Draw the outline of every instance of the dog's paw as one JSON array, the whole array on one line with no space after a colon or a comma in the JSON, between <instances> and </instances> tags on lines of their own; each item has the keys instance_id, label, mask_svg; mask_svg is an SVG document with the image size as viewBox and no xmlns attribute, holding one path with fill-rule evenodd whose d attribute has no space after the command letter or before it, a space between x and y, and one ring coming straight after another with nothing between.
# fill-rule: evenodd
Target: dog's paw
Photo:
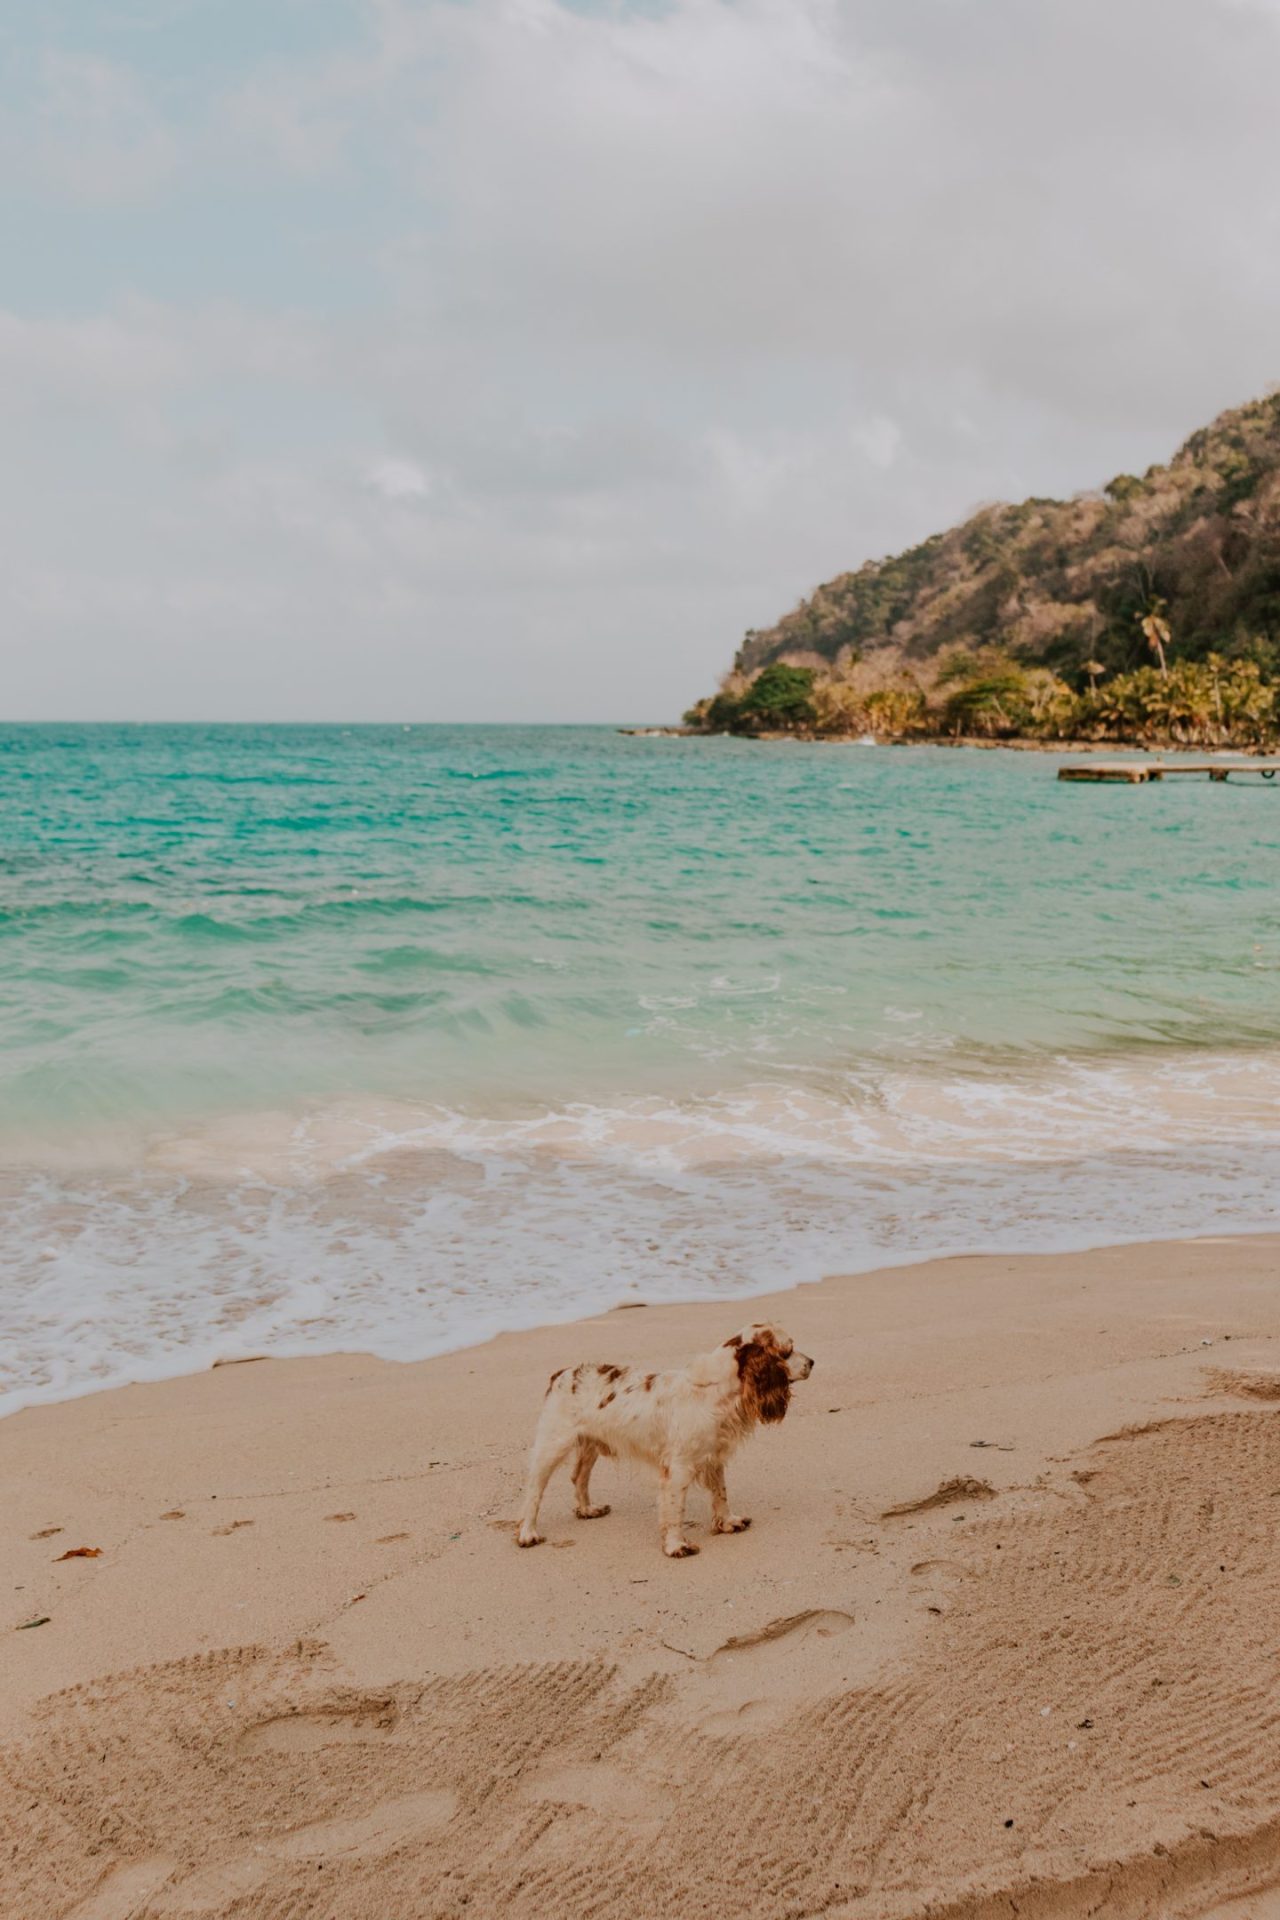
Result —
<instances>
[{"instance_id":1,"label":"dog's paw","mask_svg":"<svg viewBox=\"0 0 1280 1920\"><path fill-rule=\"evenodd\" d=\"M664 1552L667 1557L676 1558L691 1557L701 1551L696 1545L687 1541L682 1541L676 1544L664 1546Z\"/></svg>"},{"instance_id":2,"label":"dog's paw","mask_svg":"<svg viewBox=\"0 0 1280 1920\"><path fill-rule=\"evenodd\" d=\"M534 1547L544 1542L545 1536L521 1528L517 1533L516 1539L517 1545L523 1548Z\"/></svg>"},{"instance_id":3,"label":"dog's paw","mask_svg":"<svg viewBox=\"0 0 1280 1920\"><path fill-rule=\"evenodd\" d=\"M719 1534L729 1534L742 1532L749 1528L752 1523L750 1517L729 1515L713 1523L712 1532Z\"/></svg>"},{"instance_id":4,"label":"dog's paw","mask_svg":"<svg viewBox=\"0 0 1280 1920\"><path fill-rule=\"evenodd\" d=\"M606 1504L587 1507L580 1507L575 1509L577 1518L585 1520L591 1520L606 1516L611 1512L611 1506Z\"/></svg>"}]
</instances>

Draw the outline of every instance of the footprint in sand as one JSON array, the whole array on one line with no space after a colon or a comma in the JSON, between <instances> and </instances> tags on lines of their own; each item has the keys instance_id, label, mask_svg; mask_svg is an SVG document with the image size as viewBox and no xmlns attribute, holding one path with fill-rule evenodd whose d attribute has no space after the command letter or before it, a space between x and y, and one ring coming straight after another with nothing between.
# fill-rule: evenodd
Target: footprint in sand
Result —
<instances>
[{"instance_id":1,"label":"footprint in sand","mask_svg":"<svg viewBox=\"0 0 1280 1920\"><path fill-rule=\"evenodd\" d=\"M709 1655L681 1684L678 1712L708 1734L739 1733L771 1722L793 1709L799 1696L830 1692L837 1686L868 1677L859 1673L857 1649L839 1644L855 1624L852 1616L836 1609L811 1609L770 1622L757 1631L732 1638Z\"/></svg>"},{"instance_id":2,"label":"footprint in sand","mask_svg":"<svg viewBox=\"0 0 1280 1920\"><path fill-rule=\"evenodd\" d=\"M251 1527L256 1523L251 1519L245 1518L235 1520L227 1524L211 1530L215 1536L227 1536L241 1529Z\"/></svg>"},{"instance_id":3,"label":"footprint in sand","mask_svg":"<svg viewBox=\"0 0 1280 1920\"><path fill-rule=\"evenodd\" d=\"M400 1709L394 1699L386 1695L373 1695L353 1701L339 1700L310 1709L278 1715L247 1728L238 1741L239 1750L247 1754L265 1751L286 1754L306 1753L341 1744L361 1744L381 1740L393 1733L400 1719Z\"/></svg>"},{"instance_id":4,"label":"footprint in sand","mask_svg":"<svg viewBox=\"0 0 1280 1920\"><path fill-rule=\"evenodd\" d=\"M65 1920L132 1920L139 1909L176 1871L175 1861L159 1858L152 1859L111 1869L90 1895L70 1910Z\"/></svg>"},{"instance_id":5,"label":"footprint in sand","mask_svg":"<svg viewBox=\"0 0 1280 1920\"><path fill-rule=\"evenodd\" d=\"M708 1664L713 1668L738 1661L744 1656L756 1657L760 1649L785 1641L790 1649L814 1638L828 1639L849 1629L854 1623L852 1616L837 1610L827 1609L810 1609L772 1622L755 1632L732 1638L724 1643L709 1657Z\"/></svg>"},{"instance_id":6,"label":"footprint in sand","mask_svg":"<svg viewBox=\"0 0 1280 1920\"><path fill-rule=\"evenodd\" d=\"M881 1517L887 1519L917 1515L962 1502L968 1503L989 1501L995 1497L995 1490L989 1482L965 1475L954 1477L943 1482L930 1494L917 1500L903 1503L885 1510Z\"/></svg>"},{"instance_id":7,"label":"footprint in sand","mask_svg":"<svg viewBox=\"0 0 1280 1920\"><path fill-rule=\"evenodd\" d=\"M666 1816L670 1803L667 1795L637 1779L634 1774L609 1764L568 1761L564 1764L549 1763L521 1786L521 1798L588 1811L614 1821L656 1830Z\"/></svg>"},{"instance_id":8,"label":"footprint in sand","mask_svg":"<svg viewBox=\"0 0 1280 1920\"><path fill-rule=\"evenodd\" d=\"M150 1903L155 1912L167 1915L222 1915L241 1897L257 1890L272 1876L272 1862L265 1847L251 1856L247 1855L204 1867L164 1888L163 1892L153 1896Z\"/></svg>"},{"instance_id":9,"label":"footprint in sand","mask_svg":"<svg viewBox=\"0 0 1280 1920\"><path fill-rule=\"evenodd\" d=\"M1270 1402L1280 1401L1280 1366L1217 1368L1206 1369L1207 1391L1210 1396L1223 1395Z\"/></svg>"},{"instance_id":10,"label":"footprint in sand","mask_svg":"<svg viewBox=\"0 0 1280 1920\"><path fill-rule=\"evenodd\" d=\"M252 1851L206 1867L166 1888L158 1903L158 1912L178 1916L225 1913L235 1902L267 1885L281 1866L311 1859L376 1858L406 1840L443 1828L456 1812L457 1796L447 1789L428 1789L381 1802L365 1814L311 1823L274 1836L258 1844ZM127 1920L132 1908L112 1912L109 1920ZM76 1920L108 1920L95 1912Z\"/></svg>"},{"instance_id":11,"label":"footprint in sand","mask_svg":"<svg viewBox=\"0 0 1280 1920\"><path fill-rule=\"evenodd\" d=\"M1206 1916L1204 1920L1280 1920L1280 1888L1273 1887L1253 1894L1247 1894L1215 1906Z\"/></svg>"},{"instance_id":12,"label":"footprint in sand","mask_svg":"<svg viewBox=\"0 0 1280 1920\"><path fill-rule=\"evenodd\" d=\"M225 1914L227 1908L272 1881L279 1867L295 1860L375 1859L403 1841L439 1831L457 1813L457 1794L443 1788L427 1788L419 1793L407 1793L346 1820L317 1820L261 1842L250 1852L199 1869L165 1890L156 1908L164 1914ZM128 1920L133 1908L111 1908L110 1920ZM107 1920L107 1913L86 1912L76 1920Z\"/></svg>"},{"instance_id":13,"label":"footprint in sand","mask_svg":"<svg viewBox=\"0 0 1280 1920\"><path fill-rule=\"evenodd\" d=\"M277 1857L293 1860L324 1856L363 1856L383 1853L407 1836L438 1830L449 1822L457 1808L457 1795L449 1789L426 1789L382 1802L366 1814L336 1819L306 1825L270 1843L270 1852Z\"/></svg>"},{"instance_id":14,"label":"footprint in sand","mask_svg":"<svg viewBox=\"0 0 1280 1920\"><path fill-rule=\"evenodd\" d=\"M976 1569L961 1562L943 1557L920 1560L911 1566L910 1573L913 1584L910 1590L912 1597L919 1601L928 1613L938 1616L949 1612L955 1601L958 1588L961 1582L974 1580L978 1577Z\"/></svg>"}]
</instances>

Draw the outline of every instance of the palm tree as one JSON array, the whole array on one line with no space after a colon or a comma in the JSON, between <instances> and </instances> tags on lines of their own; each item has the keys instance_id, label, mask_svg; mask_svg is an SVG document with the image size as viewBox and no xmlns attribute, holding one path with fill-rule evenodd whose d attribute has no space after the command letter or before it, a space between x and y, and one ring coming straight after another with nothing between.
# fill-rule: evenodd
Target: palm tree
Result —
<instances>
[{"instance_id":1,"label":"palm tree","mask_svg":"<svg viewBox=\"0 0 1280 1920\"><path fill-rule=\"evenodd\" d=\"M1171 628L1165 616L1167 604L1163 597L1152 595L1145 610L1135 613L1135 618L1150 650L1156 654L1161 674L1167 676L1168 670L1165 649L1171 638Z\"/></svg>"},{"instance_id":2,"label":"palm tree","mask_svg":"<svg viewBox=\"0 0 1280 1920\"><path fill-rule=\"evenodd\" d=\"M1084 662L1082 668L1089 678L1089 689L1091 694L1095 694L1097 690L1097 678L1105 672L1105 664L1092 657Z\"/></svg>"}]
</instances>

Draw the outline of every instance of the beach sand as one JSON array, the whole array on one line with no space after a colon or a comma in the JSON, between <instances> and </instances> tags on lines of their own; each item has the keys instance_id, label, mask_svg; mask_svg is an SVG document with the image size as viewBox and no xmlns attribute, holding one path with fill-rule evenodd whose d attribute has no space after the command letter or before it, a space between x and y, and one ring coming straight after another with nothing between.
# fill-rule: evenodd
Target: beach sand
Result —
<instances>
[{"instance_id":1,"label":"beach sand","mask_svg":"<svg viewBox=\"0 0 1280 1920\"><path fill-rule=\"evenodd\" d=\"M325 1920L847 1916L1191 1916L1254 1920L1279 1913L1280 1741L1280 1240L1254 1236L1044 1257L968 1257L824 1282L753 1302L620 1310L405 1367L359 1357L240 1364L28 1411L1 1422L0 1912L17 1920L146 1920L192 1915ZM729 1469L733 1502L755 1520L742 1536L709 1538L702 1495L691 1500L696 1559L660 1557L651 1478L602 1461L594 1489L614 1510L595 1524L573 1519L566 1476L552 1482L539 1550L513 1546L523 1459L548 1374L567 1360L676 1364L761 1312L779 1318L818 1363L783 1425L751 1439Z\"/></svg>"}]
</instances>

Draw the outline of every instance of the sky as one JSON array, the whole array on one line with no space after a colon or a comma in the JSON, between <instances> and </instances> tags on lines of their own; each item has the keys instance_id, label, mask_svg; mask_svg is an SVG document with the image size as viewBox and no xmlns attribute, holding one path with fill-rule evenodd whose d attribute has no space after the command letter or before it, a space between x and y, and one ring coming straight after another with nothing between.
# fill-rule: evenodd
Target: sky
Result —
<instances>
[{"instance_id":1,"label":"sky","mask_svg":"<svg viewBox=\"0 0 1280 1920\"><path fill-rule=\"evenodd\" d=\"M1280 0L46 0L0 9L0 719L664 721L713 687L747 627L768 625L822 579L923 538L992 499L1075 492L1167 456L1191 429L1280 379Z\"/></svg>"}]
</instances>

